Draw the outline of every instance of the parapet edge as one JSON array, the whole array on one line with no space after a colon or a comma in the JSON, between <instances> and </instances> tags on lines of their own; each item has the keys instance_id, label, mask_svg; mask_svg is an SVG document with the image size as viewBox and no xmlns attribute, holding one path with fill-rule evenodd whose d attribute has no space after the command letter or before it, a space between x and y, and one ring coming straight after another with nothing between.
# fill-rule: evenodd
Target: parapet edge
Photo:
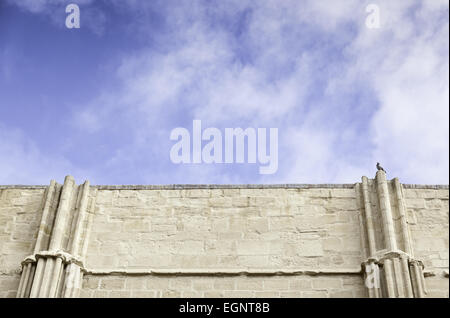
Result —
<instances>
[{"instance_id":1,"label":"parapet edge","mask_svg":"<svg viewBox=\"0 0 450 318\"><path fill-rule=\"evenodd\" d=\"M357 183L351 184L180 184L158 185L92 185L91 187L101 190L169 190L192 189L312 189L316 188L339 189L353 189ZM410 184L402 184L403 187L407 189L424 189L449 190L449 185L432 185ZM44 189L49 186L44 185L0 185L0 189Z\"/></svg>"}]
</instances>

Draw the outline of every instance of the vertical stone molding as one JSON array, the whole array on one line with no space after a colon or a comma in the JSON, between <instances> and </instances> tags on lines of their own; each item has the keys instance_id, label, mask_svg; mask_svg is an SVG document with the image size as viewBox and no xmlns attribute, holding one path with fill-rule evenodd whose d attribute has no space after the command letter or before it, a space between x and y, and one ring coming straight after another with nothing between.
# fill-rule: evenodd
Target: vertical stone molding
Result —
<instances>
[{"instance_id":1,"label":"vertical stone molding","mask_svg":"<svg viewBox=\"0 0 450 318\"><path fill-rule=\"evenodd\" d=\"M81 288L83 261L85 256L89 226L92 220L91 210L95 196L90 193L89 180L82 185L77 186L72 176L66 176L63 186L52 180L45 193L41 209L41 219L34 248L34 254L26 258L22 263L22 272L17 294L17 298L38 297L77 297Z\"/></svg>"},{"instance_id":2,"label":"vertical stone molding","mask_svg":"<svg viewBox=\"0 0 450 318\"><path fill-rule=\"evenodd\" d=\"M362 212L361 217L362 231L361 229L365 258L362 265L365 276L365 285L371 298L387 297L392 298L420 298L426 296L423 270L424 266L421 261L414 258L413 249L402 187L397 177L389 182L384 171L377 171L375 179L369 179L363 175L362 181L356 189L361 199Z\"/></svg>"}]
</instances>

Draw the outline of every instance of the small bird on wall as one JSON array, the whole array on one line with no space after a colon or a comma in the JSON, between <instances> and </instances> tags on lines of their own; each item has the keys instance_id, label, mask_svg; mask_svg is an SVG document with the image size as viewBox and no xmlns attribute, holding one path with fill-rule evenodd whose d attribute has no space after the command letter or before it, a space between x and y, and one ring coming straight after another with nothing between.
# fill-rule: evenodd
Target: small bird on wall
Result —
<instances>
[{"instance_id":1,"label":"small bird on wall","mask_svg":"<svg viewBox=\"0 0 450 318\"><path fill-rule=\"evenodd\" d=\"M381 166L379 162L377 162L376 166L377 170L380 170L385 172L386 173L385 169Z\"/></svg>"}]
</instances>

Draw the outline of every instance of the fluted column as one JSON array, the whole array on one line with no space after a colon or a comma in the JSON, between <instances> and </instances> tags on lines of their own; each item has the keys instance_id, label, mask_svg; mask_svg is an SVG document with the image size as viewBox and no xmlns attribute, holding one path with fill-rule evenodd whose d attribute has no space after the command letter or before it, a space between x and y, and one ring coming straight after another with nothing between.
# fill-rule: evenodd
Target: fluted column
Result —
<instances>
[{"instance_id":1,"label":"fluted column","mask_svg":"<svg viewBox=\"0 0 450 318\"><path fill-rule=\"evenodd\" d=\"M29 297L78 297L82 279L83 260L86 250L88 232L91 219L89 215L90 187L88 180L81 186L76 186L75 181L72 176L67 176L62 187L52 180L44 195L41 220L33 253L22 262L22 274L17 294L18 298Z\"/></svg>"},{"instance_id":2,"label":"fluted column","mask_svg":"<svg viewBox=\"0 0 450 318\"><path fill-rule=\"evenodd\" d=\"M87 240L82 238L83 230L87 229L83 226L88 218L87 211L89 191L90 188L89 181L86 181L81 188L82 193L81 194L80 203L78 209L77 219L69 250L71 254L81 259L83 257L84 245L80 245L80 241L87 245ZM77 263L70 263L67 267L64 276L64 282L65 282L62 294L63 298L71 298L78 297L81 287L83 274L82 269L82 265Z\"/></svg>"},{"instance_id":3,"label":"fluted column","mask_svg":"<svg viewBox=\"0 0 450 318\"><path fill-rule=\"evenodd\" d=\"M407 217L402 188L398 178L387 181L385 171L378 171L374 180L370 181L367 177L363 177L359 189L362 202L362 226L363 240L368 243L365 252L365 259L362 264L365 274L365 282L368 289L369 297L375 298L382 297L399 298L426 297L426 292L422 262L413 258L414 254ZM393 194L388 190L392 188Z\"/></svg>"},{"instance_id":4,"label":"fluted column","mask_svg":"<svg viewBox=\"0 0 450 318\"><path fill-rule=\"evenodd\" d=\"M382 215L382 220L384 235L386 246L389 251L397 250L397 245L394 227L390 200L388 188L387 184L386 175L384 171L379 170L376 174L377 190L381 215Z\"/></svg>"}]
</instances>

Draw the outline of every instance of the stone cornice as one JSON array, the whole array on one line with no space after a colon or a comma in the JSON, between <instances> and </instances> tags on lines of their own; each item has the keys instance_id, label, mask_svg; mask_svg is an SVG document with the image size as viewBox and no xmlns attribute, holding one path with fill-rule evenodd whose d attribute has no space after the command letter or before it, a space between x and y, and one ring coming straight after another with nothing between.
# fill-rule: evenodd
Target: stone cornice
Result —
<instances>
[{"instance_id":1,"label":"stone cornice","mask_svg":"<svg viewBox=\"0 0 450 318\"><path fill-rule=\"evenodd\" d=\"M170 185L93 185L90 187L100 190L169 190L192 189L313 189L317 188L336 189L353 189L356 184L238 184L234 185L230 184L174 184ZM409 184L402 184L403 188L408 189L424 189L449 190L449 185L431 185ZM45 189L49 186L41 185L0 185L0 189Z\"/></svg>"}]
</instances>

